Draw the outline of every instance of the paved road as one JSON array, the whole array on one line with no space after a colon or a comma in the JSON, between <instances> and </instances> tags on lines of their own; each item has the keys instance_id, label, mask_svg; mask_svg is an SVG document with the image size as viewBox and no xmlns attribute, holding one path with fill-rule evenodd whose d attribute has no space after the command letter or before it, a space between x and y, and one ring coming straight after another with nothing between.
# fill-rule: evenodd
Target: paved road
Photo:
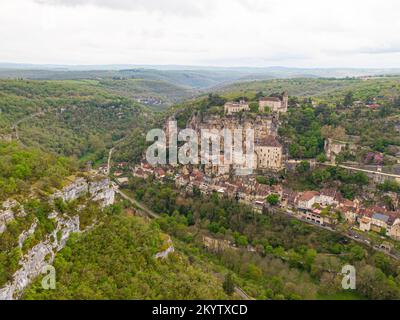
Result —
<instances>
[{"instance_id":1,"label":"paved road","mask_svg":"<svg viewBox=\"0 0 400 320\"><path fill-rule=\"evenodd\" d=\"M288 216L309 224L316 227L332 232L336 232L356 242L367 246L376 251L381 252L391 257L396 260L400 261L400 256L396 255L397 254L390 253L382 249L371 244L370 240L366 237L355 232L350 231L349 233L345 233L327 226L321 225L320 224L309 221L291 213L290 212L283 209L279 210L275 209L272 209L273 212L278 213L282 213Z\"/></svg>"},{"instance_id":2,"label":"paved road","mask_svg":"<svg viewBox=\"0 0 400 320\"><path fill-rule=\"evenodd\" d=\"M240 296L243 300L257 300L250 296L241 288L237 286L235 286L234 289L236 294ZM224 281L224 277L221 273L215 272L213 272L214 276L218 278L220 281Z\"/></svg>"},{"instance_id":3,"label":"paved road","mask_svg":"<svg viewBox=\"0 0 400 320\"><path fill-rule=\"evenodd\" d=\"M335 167L337 166L344 169L355 171L372 174L381 176L393 178L398 179L400 180L400 175L393 174L376 171L364 169L359 168L350 166L333 164L331 163L319 163L319 164L327 166Z\"/></svg>"},{"instance_id":4,"label":"paved road","mask_svg":"<svg viewBox=\"0 0 400 320\"><path fill-rule=\"evenodd\" d=\"M257 300L251 297L239 287L235 286L235 293L239 295L242 299L247 300Z\"/></svg>"},{"instance_id":5,"label":"paved road","mask_svg":"<svg viewBox=\"0 0 400 320\"><path fill-rule=\"evenodd\" d=\"M125 199L138 208L144 213L151 218L158 219L156 218L160 218L160 215L157 214L139 202L131 197L127 195L122 191L120 190L116 190L116 191L121 197Z\"/></svg>"},{"instance_id":6,"label":"paved road","mask_svg":"<svg viewBox=\"0 0 400 320\"><path fill-rule=\"evenodd\" d=\"M124 141L128 136L126 136L122 138L114 143L114 145L109 151L109 153L107 163L107 174L110 175L111 166L112 156L116 146L120 143Z\"/></svg>"},{"instance_id":7,"label":"paved road","mask_svg":"<svg viewBox=\"0 0 400 320\"><path fill-rule=\"evenodd\" d=\"M333 167L337 166L344 169L355 171L371 174L372 174L385 177L396 178L394 179L400 180L400 175L393 174L371 170L359 168L347 165L338 164L334 163L322 163L318 162L315 164ZM301 162L300 160L288 160L287 162L291 164L297 164Z\"/></svg>"}]
</instances>

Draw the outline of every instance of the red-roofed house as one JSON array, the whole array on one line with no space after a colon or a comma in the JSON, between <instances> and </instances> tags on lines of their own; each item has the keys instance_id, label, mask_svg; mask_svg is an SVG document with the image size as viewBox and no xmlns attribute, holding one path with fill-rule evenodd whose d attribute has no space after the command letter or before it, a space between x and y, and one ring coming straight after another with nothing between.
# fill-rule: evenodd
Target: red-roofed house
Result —
<instances>
[{"instance_id":1,"label":"red-roofed house","mask_svg":"<svg viewBox=\"0 0 400 320\"><path fill-rule=\"evenodd\" d=\"M307 210L311 210L313 209L313 205L318 202L317 201L319 194L317 191L307 191L303 193L302 193L298 199L298 208L300 209Z\"/></svg>"}]
</instances>

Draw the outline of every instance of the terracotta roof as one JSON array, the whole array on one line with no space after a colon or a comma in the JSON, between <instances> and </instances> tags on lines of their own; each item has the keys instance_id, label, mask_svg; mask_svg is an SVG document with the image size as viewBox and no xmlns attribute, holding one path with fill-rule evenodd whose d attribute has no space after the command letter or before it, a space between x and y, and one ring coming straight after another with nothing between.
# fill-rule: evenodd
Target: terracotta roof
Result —
<instances>
[{"instance_id":1,"label":"terracotta roof","mask_svg":"<svg viewBox=\"0 0 400 320\"><path fill-rule=\"evenodd\" d=\"M380 107L380 105L378 104L370 104L366 106L369 108L375 109Z\"/></svg>"},{"instance_id":2,"label":"terracotta roof","mask_svg":"<svg viewBox=\"0 0 400 320\"><path fill-rule=\"evenodd\" d=\"M156 174L160 176L164 176L165 175L165 171L161 168L156 168L155 171Z\"/></svg>"},{"instance_id":3,"label":"terracotta roof","mask_svg":"<svg viewBox=\"0 0 400 320\"><path fill-rule=\"evenodd\" d=\"M345 199L341 204L342 206L347 207L355 207L355 203L354 202L347 199Z\"/></svg>"},{"instance_id":4,"label":"terracotta roof","mask_svg":"<svg viewBox=\"0 0 400 320\"><path fill-rule=\"evenodd\" d=\"M321 190L320 194L324 196L328 196L334 198L337 194L337 190L333 189L324 189L322 190Z\"/></svg>"},{"instance_id":5,"label":"terracotta roof","mask_svg":"<svg viewBox=\"0 0 400 320\"><path fill-rule=\"evenodd\" d=\"M256 145L258 146L275 147L282 147L282 146L276 138L272 136L267 136L266 138L262 139L256 140Z\"/></svg>"},{"instance_id":6,"label":"terracotta roof","mask_svg":"<svg viewBox=\"0 0 400 320\"><path fill-rule=\"evenodd\" d=\"M139 167L136 171L136 174L141 175L145 174L144 173L144 171L140 168Z\"/></svg>"},{"instance_id":7,"label":"terracotta roof","mask_svg":"<svg viewBox=\"0 0 400 320\"><path fill-rule=\"evenodd\" d=\"M370 222L370 218L369 217L365 217L365 215L361 220L362 223L366 224Z\"/></svg>"},{"instance_id":8,"label":"terracotta roof","mask_svg":"<svg viewBox=\"0 0 400 320\"><path fill-rule=\"evenodd\" d=\"M305 192L299 197L299 201L308 201L312 199L314 197L319 195L320 194L316 191L307 191Z\"/></svg>"}]
</instances>

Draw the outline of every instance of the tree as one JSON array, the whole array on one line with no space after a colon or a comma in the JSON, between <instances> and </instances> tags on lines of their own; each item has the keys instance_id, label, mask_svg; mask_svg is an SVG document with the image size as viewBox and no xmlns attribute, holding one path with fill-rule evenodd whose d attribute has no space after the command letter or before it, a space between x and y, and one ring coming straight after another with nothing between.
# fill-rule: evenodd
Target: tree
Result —
<instances>
[{"instance_id":1,"label":"tree","mask_svg":"<svg viewBox=\"0 0 400 320\"><path fill-rule=\"evenodd\" d=\"M317 185L320 185L321 183L325 183L331 176L330 172L324 169L316 169L312 174L312 178L313 182Z\"/></svg>"},{"instance_id":2,"label":"tree","mask_svg":"<svg viewBox=\"0 0 400 320\"><path fill-rule=\"evenodd\" d=\"M218 95L219 94L214 94L210 93L208 97L207 106L207 107L216 106L223 106L225 104L226 100Z\"/></svg>"},{"instance_id":3,"label":"tree","mask_svg":"<svg viewBox=\"0 0 400 320\"><path fill-rule=\"evenodd\" d=\"M242 235L238 234L240 233L235 232L234 235L236 245L240 246L245 247L248 245L248 240L246 236Z\"/></svg>"},{"instance_id":4,"label":"tree","mask_svg":"<svg viewBox=\"0 0 400 320\"><path fill-rule=\"evenodd\" d=\"M280 198L279 199L279 195L275 194L270 194L267 198L267 202L272 206L276 206L279 202Z\"/></svg>"},{"instance_id":5,"label":"tree","mask_svg":"<svg viewBox=\"0 0 400 320\"><path fill-rule=\"evenodd\" d=\"M302 161L297 165L296 169L297 173L302 174L310 171L310 163L307 161Z\"/></svg>"},{"instance_id":6,"label":"tree","mask_svg":"<svg viewBox=\"0 0 400 320\"><path fill-rule=\"evenodd\" d=\"M220 229L220 225L217 223L216 222L212 222L208 227L209 231L215 234L217 234L218 233Z\"/></svg>"},{"instance_id":7,"label":"tree","mask_svg":"<svg viewBox=\"0 0 400 320\"><path fill-rule=\"evenodd\" d=\"M340 126L336 127L336 128L329 125L328 125L321 127L321 134L325 139L332 138L337 140L341 140L345 139L346 135L346 130L342 127Z\"/></svg>"},{"instance_id":8,"label":"tree","mask_svg":"<svg viewBox=\"0 0 400 320\"><path fill-rule=\"evenodd\" d=\"M351 91L349 92L345 95L344 102L344 106L348 107L352 106L354 102L353 94Z\"/></svg>"},{"instance_id":9,"label":"tree","mask_svg":"<svg viewBox=\"0 0 400 320\"><path fill-rule=\"evenodd\" d=\"M232 275L233 274L229 273L225 276L225 279L223 283L223 289L228 295L232 295L234 292L235 287Z\"/></svg>"},{"instance_id":10,"label":"tree","mask_svg":"<svg viewBox=\"0 0 400 320\"><path fill-rule=\"evenodd\" d=\"M316 250L312 249L307 249L306 253L305 254L305 266L306 266L308 270L310 270L313 263L317 255L317 254Z\"/></svg>"},{"instance_id":11,"label":"tree","mask_svg":"<svg viewBox=\"0 0 400 320\"><path fill-rule=\"evenodd\" d=\"M326 153L321 153L321 154L317 156L316 160L321 163L324 163L328 160L326 155L324 154Z\"/></svg>"},{"instance_id":12,"label":"tree","mask_svg":"<svg viewBox=\"0 0 400 320\"><path fill-rule=\"evenodd\" d=\"M352 259L358 260L362 260L364 258L365 254L365 252L363 248L357 245L354 245L351 249L350 251Z\"/></svg>"},{"instance_id":13,"label":"tree","mask_svg":"<svg viewBox=\"0 0 400 320\"><path fill-rule=\"evenodd\" d=\"M258 113L259 109L259 106L257 102L251 102L249 105L250 111L254 113Z\"/></svg>"},{"instance_id":14,"label":"tree","mask_svg":"<svg viewBox=\"0 0 400 320\"><path fill-rule=\"evenodd\" d=\"M266 177L263 176L260 176L256 177L256 179L257 183L267 185L268 183L268 181Z\"/></svg>"}]
</instances>

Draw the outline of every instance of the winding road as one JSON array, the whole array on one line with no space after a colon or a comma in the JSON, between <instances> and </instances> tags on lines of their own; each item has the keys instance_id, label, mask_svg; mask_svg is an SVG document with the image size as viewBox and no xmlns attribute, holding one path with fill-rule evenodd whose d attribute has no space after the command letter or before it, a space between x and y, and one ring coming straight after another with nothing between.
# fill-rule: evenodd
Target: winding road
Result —
<instances>
[{"instance_id":1,"label":"winding road","mask_svg":"<svg viewBox=\"0 0 400 320\"><path fill-rule=\"evenodd\" d=\"M20 140L19 136L18 127L20 124L35 117L40 115L44 115L45 113L44 111L40 111L40 112L35 113L25 117L15 122L11 127L12 131L14 131L16 136L16 139L19 140Z\"/></svg>"},{"instance_id":2,"label":"winding road","mask_svg":"<svg viewBox=\"0 0 400 320\"><path fill-rule=\"evenodd\" d=\"M160 218L160 215L154 212L136 200L131 197L127 195L122 191L118 189L118 190L115 191L123 198L128 201L136 207L141 211L151 218L155 219Z\"/></svg>"}]
</instances>

